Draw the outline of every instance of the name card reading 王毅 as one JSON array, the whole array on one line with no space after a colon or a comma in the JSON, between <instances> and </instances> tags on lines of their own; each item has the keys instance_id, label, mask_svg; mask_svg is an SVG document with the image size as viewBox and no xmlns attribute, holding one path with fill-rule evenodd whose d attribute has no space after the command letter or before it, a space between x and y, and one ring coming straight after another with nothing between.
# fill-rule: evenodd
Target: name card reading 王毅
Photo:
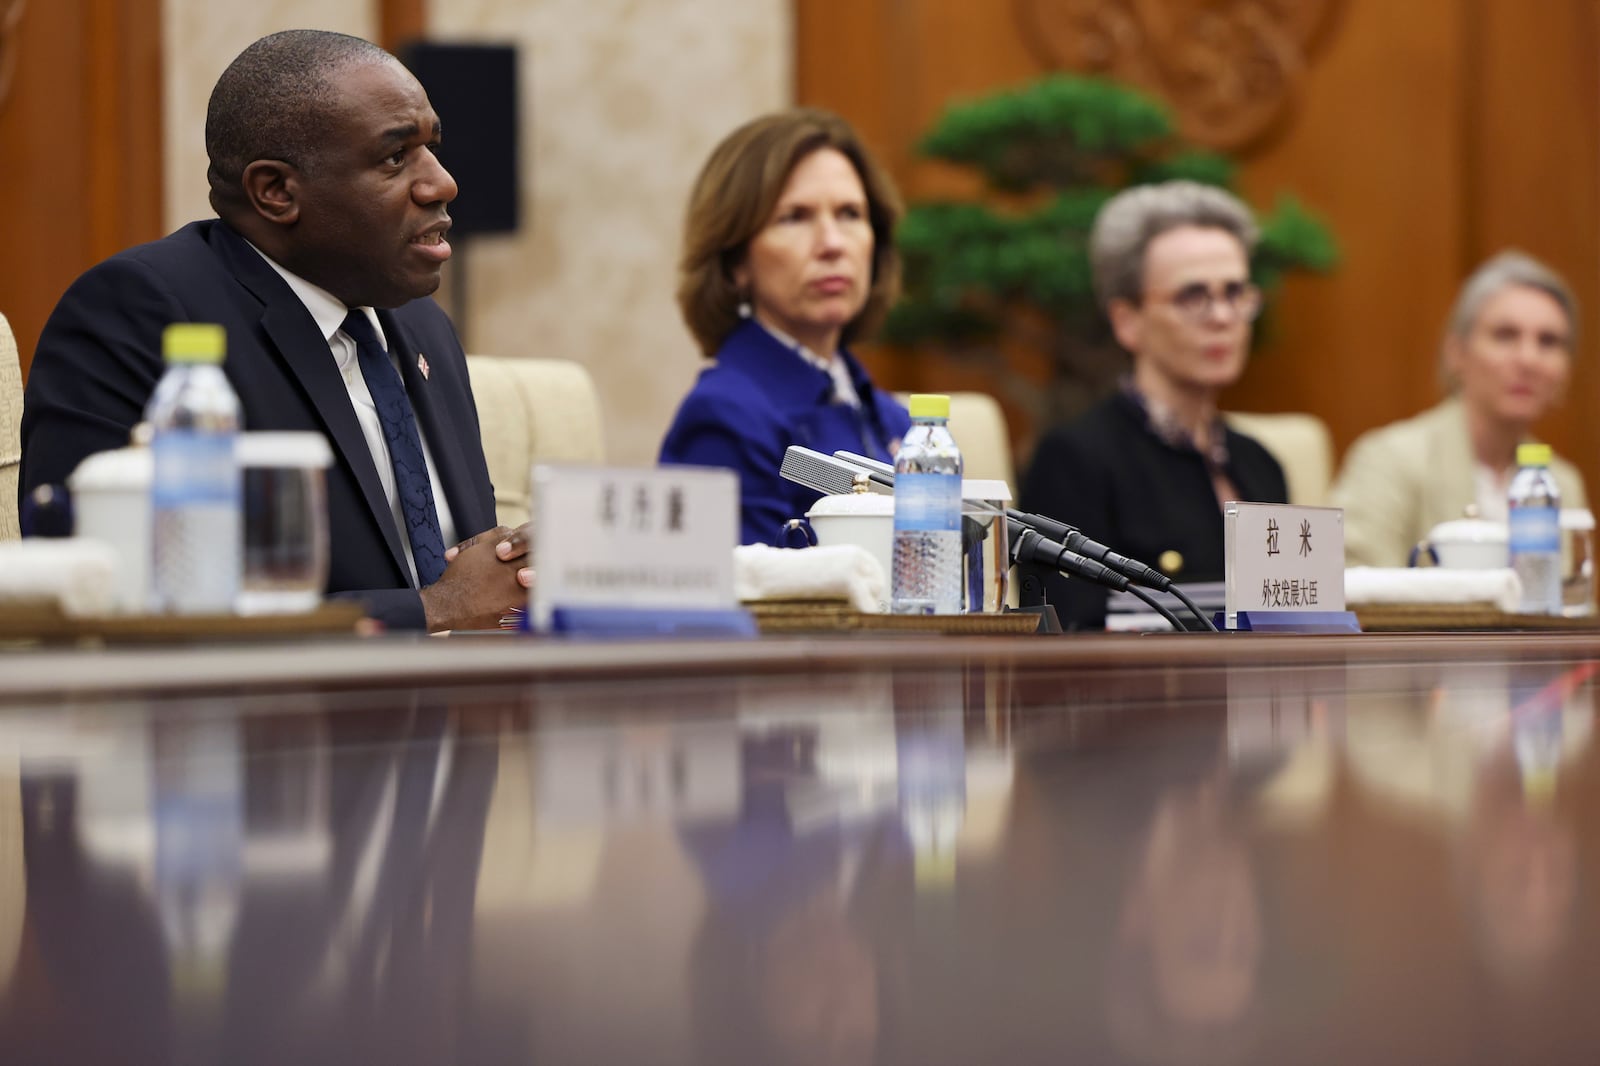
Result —
<instances>
[{"instance_id":1,"label":"name card reading \u738b\u6bc5","mask_svg":"<svg viewBox=\"0 0 1600 1066\"><path fill-rule=\"evenodd\" d=\"M732 471L697 467L630 468L538 465L532 472L532 547L536 579L530 594L529 611L533 629L548 630L555 609L578 608L725 610L737 606L733 578L733 549L738 543L738 482Z\"/></svg>"},{"instance_id":2,"label":"name card reading \u738b\u6bc5","mask_svg":"<svg viewBox=\"0 0 1600 1066\"><path fill-rule=\"evenodd\" d=\"M1315 612L1344 612L1344 541L1342 509L1254 503L1230 502L1225 504L1225 607L1227 628L1235 628L1238 613Z\"/></svg>"}]
</instances>

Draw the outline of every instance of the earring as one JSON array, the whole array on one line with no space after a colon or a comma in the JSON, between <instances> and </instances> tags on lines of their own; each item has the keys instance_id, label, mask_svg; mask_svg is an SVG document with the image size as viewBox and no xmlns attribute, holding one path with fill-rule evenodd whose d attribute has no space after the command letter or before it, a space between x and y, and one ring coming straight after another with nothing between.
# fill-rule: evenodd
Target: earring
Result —
<instances>
[{"instance_id":1,"label":"earring","mask_svg":"<svg viewBox=\"0 0 1600 1066\"><path fill-rule=\"evenodd\" d=\"M752 313L752 307L748 299L741 298L737 306L737 313L741 319L747 319L751 317Z\"/></svg>"}]
</instances>

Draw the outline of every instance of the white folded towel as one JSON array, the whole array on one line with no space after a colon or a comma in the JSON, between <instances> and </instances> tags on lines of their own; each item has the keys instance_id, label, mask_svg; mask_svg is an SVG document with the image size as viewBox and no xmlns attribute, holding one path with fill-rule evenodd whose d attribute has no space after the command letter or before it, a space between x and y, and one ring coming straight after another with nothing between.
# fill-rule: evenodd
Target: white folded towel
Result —
<instances>
[{"instance_id":1,"label":"white folded towel","mask_svg":"<svg viewBox=\"0 0 1600 1066\"><path fill-rule=\"evenodd\" d=\"M1516 612L1521 598L1520 580L1512 569L1393 568L1353 567L1345 570L1345 597L1348 606L1387 604L1448 604L1489 603L1506 612Z\"/></svg>"},{"instance_id":2,"label":"white folded towel","mask_svg":"<svg viewBox=\"0 0 1600 1066\"><path fill-rule=\"evenodd\" d=\"M57 605L68 616L99 616L112 613L115 594L116 556L112 546L102 541L84 538L34 539L0 542L0 604L48 603Z\"/></svg>"},{"instance_id":3,"label":"white folded towel","mask_svg":"<svg viewBox=\"0 0 1600 1066\"><path fill-rule=\"evenodd\" d=\"M794 549L757 545L747 545L734 548L735 592L741 601L789 599L847 599L855 609L865 613L884 613L888 608L888 582L881 563L869 551L854 545L834 545Z\"/></svg>"}]
</instances>

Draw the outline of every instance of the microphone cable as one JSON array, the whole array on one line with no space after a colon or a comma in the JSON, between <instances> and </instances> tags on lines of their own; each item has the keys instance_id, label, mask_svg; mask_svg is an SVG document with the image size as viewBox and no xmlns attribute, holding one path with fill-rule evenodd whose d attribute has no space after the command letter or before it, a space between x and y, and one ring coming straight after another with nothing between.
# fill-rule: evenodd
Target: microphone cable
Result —
<instances>
[{"instance_id":1,"label":"microphone cable","mask_svg":"<svg viewBox=\"0 0 1600 1066\"><path fill-rule=\"evenodd\" d=\"M1202 625L1205 631L1215 633L1219 631L1213 621L1201 611L1176 583L1170 583L1168 591L1177 598Z\"/></svg>"},{"instance_id":2,"label":"microphone cable","mask_svg":"<svg viewBox=\"0 0 1600 1066\"><path fill-rule=\"evenodd\" d=\"M1130 585L1127 591L1142 601L1158 613L1178 632L1190 632L1189 628L1169 609L1163 605L1149 592L1137 585ZM1216 632L1215 627L1202 617L1201 621L1206 623L1210 628L1210 632Z\"/></svg>"}]
</instances>

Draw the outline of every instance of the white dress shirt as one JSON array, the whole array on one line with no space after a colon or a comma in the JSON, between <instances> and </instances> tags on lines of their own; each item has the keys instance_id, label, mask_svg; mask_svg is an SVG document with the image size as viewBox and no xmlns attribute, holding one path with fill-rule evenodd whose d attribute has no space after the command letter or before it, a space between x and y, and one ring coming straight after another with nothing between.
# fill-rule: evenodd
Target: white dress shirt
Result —
<instances>
[{"instance_id":1,"label":"white dress shirt","mask_svg":"<svg viewBox=\"0 0 1600 1066\"><path fill-rule=\"evenodd\" d=\"M403 549L413 585L417 583L416 569L405 520L396 488L393 466L381 421L358 363L355 341L343 331L342 324L350 309L330 293L285 269L257 248L257 252L286 282L315 321L343 378L355 413L375 465ZM427 438L419 421L418 429L444 545L448 547L458 542L452 515L442 490ZM373 308L360 308L372 324L379 341L387 348L387 338ZM399 373L396 355L389 351L389 359Z\"/></svg>"}]
</instances>

